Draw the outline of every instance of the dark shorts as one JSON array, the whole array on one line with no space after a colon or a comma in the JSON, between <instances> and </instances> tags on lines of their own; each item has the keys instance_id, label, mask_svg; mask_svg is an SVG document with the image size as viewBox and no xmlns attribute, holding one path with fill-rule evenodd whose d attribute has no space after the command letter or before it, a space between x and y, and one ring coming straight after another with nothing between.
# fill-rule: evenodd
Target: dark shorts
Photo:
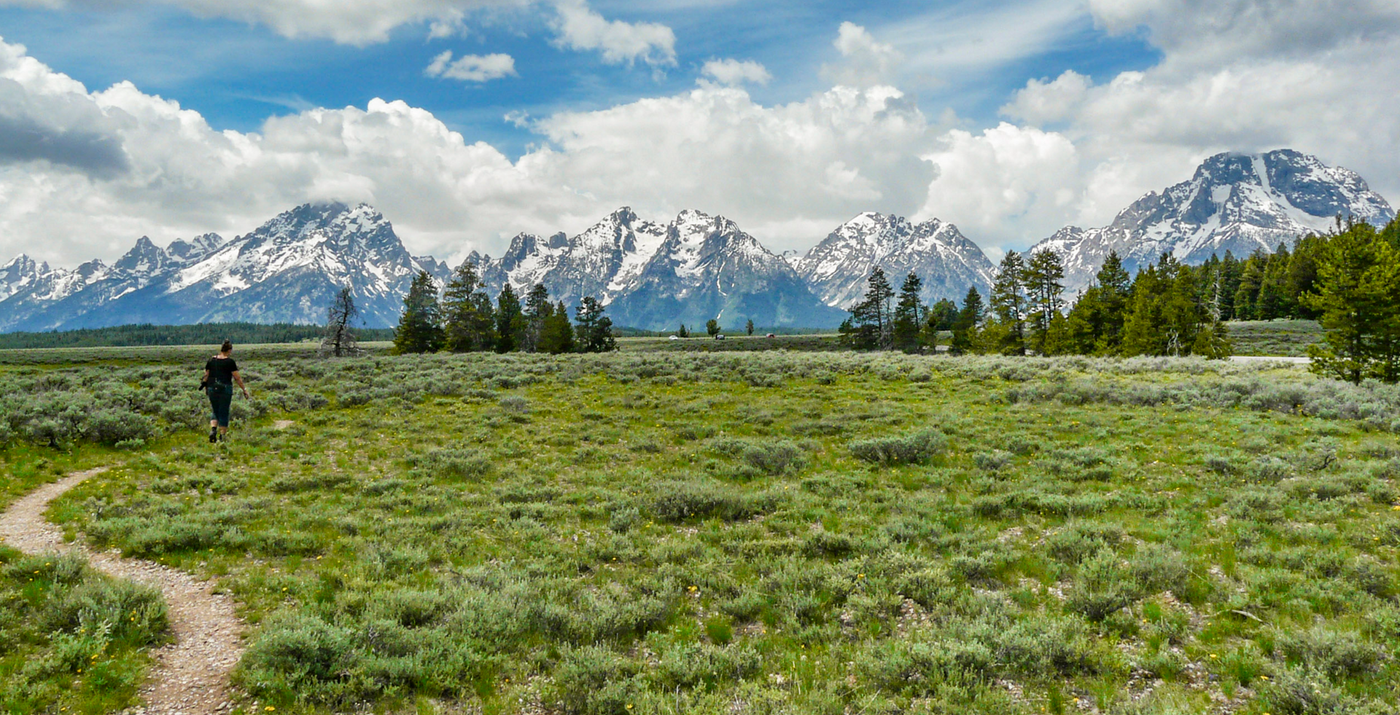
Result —
<instances>
[{"instance_id":1,"label":"dark shorts","mask_svg":"<svg viewBox=\"0 0 1400 715\"><path fill-rule=\"evenodd\" d=\"M214 383L209 385L206 389L211 405L212 411L211 419L216 421L219 426L228 428L231 402L233 395L233 386Z\"/></svg>"}]
</instances>

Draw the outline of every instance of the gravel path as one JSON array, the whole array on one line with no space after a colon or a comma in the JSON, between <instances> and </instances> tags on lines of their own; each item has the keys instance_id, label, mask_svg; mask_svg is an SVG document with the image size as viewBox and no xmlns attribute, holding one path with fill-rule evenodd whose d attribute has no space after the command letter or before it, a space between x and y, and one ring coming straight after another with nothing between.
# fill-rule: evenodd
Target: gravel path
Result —
<instances>
[{"instance_id":1,"label":"gravel path","mask_svg":"<svg viewBox=\"0 0 1400 715\"><path fill-rule=\"evenodd\" d=\"M12 504L0 518L0 540L24 553L76 552L88 558L94 567L111 576L143 583L160 589L169 607L169 620L176 642L154 651L156 663L141 694L147 705L143 711L152 715L199 715L229 711L228 677L243 653L243 624L235 614L233 600L226 595L213 593L213 585L180 571L145 561L121 558L117 551L96 553L81 545L65 543L61 531L43 517L51 502L89 477L102 473L106 468L71 474L60 481L45 486Z\"/></svg>"}]
</instances>

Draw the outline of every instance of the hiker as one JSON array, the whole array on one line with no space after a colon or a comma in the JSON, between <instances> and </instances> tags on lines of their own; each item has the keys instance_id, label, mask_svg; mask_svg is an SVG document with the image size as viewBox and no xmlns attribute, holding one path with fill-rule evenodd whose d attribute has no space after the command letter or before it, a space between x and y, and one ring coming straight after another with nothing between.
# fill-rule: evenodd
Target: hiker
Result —
<instances>
[{"instance_id":1,"label":"hiker","mask_svg":"<svg viewBox=\"0 0 1400 715\"><path fill-rule=\"evenodd\" d=\"M205 389L210 401L212 409L209 438L210 444L226 439L229 426L229 416L234 384L238 385L245 398L250 397L236 363L231 356L233 345L227 339L222 345L218 354L209 359L205 367L204 379L201 384Z\"/></svg>"}]
</instances>

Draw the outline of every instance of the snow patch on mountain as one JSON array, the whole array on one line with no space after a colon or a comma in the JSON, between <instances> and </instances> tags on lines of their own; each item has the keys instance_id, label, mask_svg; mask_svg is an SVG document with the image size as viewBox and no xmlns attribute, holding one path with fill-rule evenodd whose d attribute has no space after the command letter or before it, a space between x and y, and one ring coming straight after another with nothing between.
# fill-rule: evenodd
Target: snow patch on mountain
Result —
<instances>
[{"instance_id":1,"label":"snow patch on mountain","mask_svg":"<svg viewBox=\"0 0 1400 715\"><path fill-rule=\"evenodd\" d=\"M1090 284L1110 251L1116 251L1130 272L1151 263L1166 253L1186 263L1200 263L1229 251L1242 258L1257 250L1269 252L1310 232L1323 232L1335 227L1338 217L1383 225L1396 217L1393 208L1356 173L1344 168L1326 166L1318 158L1287 149L1253 155L1221 153L1204 161L1191 179L1160 192L1151 192L1122 211L1108 227L1092 228L1067 227L1032 247L1031 251L1049 248L1061 254L1066 269L1065 284L1071 294Z\"/></svg>"}]
</instances>

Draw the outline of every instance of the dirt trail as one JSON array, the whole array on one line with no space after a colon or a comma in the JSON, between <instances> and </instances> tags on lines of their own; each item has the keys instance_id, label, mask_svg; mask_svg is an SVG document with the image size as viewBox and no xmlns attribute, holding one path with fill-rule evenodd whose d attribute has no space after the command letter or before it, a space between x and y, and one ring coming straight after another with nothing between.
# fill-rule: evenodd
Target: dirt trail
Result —
<instances>
[{"instance_id":1,"label":"dirt trail","mask_svg":"<svg viewBox=\"0 0 1400 715\"><path fill-rule=\"evenodd\" d=\"M0 518L0 540L24 553L77 552L88 558L95 568L114 577L127 579L159 588L168 604L170 625L176 642L154 651L156 663L141 694L147 705L143 711L152 715L200 715L230 710L228 688L229 676L241 657L243 624L235 614L232 598L213 592L213 585L185 573L147 561L121 558L117 551L96 553L81 545L64 542L61 530L43 517L51 502L89 477L105 472L105 468L71 474L62 480L43 487L12 504Z\"/></svg>"}]
</instances>

